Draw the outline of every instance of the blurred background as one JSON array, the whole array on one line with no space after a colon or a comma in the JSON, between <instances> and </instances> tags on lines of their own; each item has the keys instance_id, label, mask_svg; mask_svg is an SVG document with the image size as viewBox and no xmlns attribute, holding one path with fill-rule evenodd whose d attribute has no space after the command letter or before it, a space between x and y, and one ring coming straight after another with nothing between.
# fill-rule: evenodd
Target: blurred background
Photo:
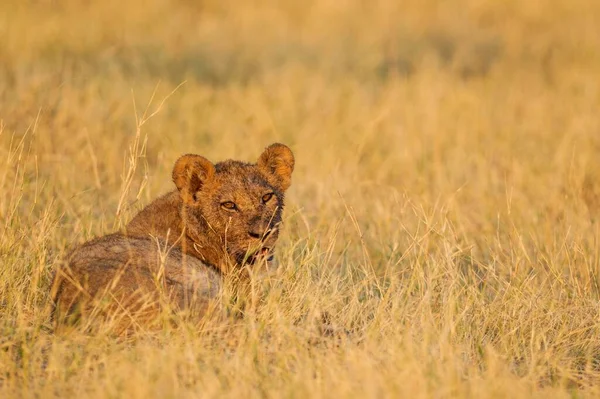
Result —
<instances>
[{"instance_id":1,"label":"blurred background","mask_svg":"<svg viewBox=\"0 0 600 399\"><path fill-rule=\"evenodd\" d=\"M133 0L129 1L37 0L5 0L0 7L0 115L2 122L1 148L8 154L22 138L31 158L29 183L42 182L51 197L62 196L67 214L80 213L66 199L79 194L83 206L94 198L96 217L116 208L117 192L130 170L127 159L137 135L140 145L132 158L143 160L132 175L137 179L130 202L140 197L139 185L145 187L145 201L170 188L169 171L177 154L196 151L215 161L231 157L252 160L269 142L280 141L292 146L298 157L296 200L308 194L317 201L316 208L334 206L326 199L338 194L373 203L368 193L379 189L385 198L398 190L430 204L461 190L461 201L473 212L493 218L510 201L521 201L517 211L536 217L551 214L551 223L582 204L580 195L587 179L588 200L595 202L599 131L597 113L600 77L600 3L585 0L503 1L460 0L354 1L251 1ZM170 93L159 112L139 130L141 115L153 113ZM565 195L575 202L558 203Z\"/></svg>"},{"instance_id":2,"label":"blurred background","mask_svg":"<svg viewBox=\"0 0 600 399\"><path fill-rule=\"evenodd\" d=\"M289 203L296 209L304 209L311 224L345 212L344 197L368 226L380 218L385 223L402 209L402 196L426 207L446 207L468 232L491 234L499 227L490 221L512 213L517 223L532 227L536 235L566 218L586 223L599 207L598 183L600 50L600 3L585 0L505 1L458 0L356 1L249 1L133 0L129 1L35 0L5 0L0 7L0 91L1 145L8 160L3 189L21 187L19 201L4 201L4 215L16 209L38 215L50 200L56 201L52 208L71 231L102 232L117 225L158 194L171 189L170 170L178 154L196 152L216 161L227 158L253 160L267 144L278 140L292 146L298 161ZM104 220L93 228L91 220Z\"/></svg>"}]
</instances>

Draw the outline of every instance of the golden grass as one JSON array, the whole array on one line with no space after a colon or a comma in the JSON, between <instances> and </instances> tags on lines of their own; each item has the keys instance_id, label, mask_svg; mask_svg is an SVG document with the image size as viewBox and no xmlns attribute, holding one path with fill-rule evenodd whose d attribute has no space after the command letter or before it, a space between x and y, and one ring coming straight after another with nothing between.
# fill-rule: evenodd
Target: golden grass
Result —
<instances>
[{"instance_id":1,"label":"golden grass","mask_svg":"<svg viewBox=\"0 0 600 399\"><path fill-rule=\"evenodd\" d=\"M0 397L446 397L594 397L600 394L600 233L597 222L600 211L600 3L586 0L365 2L353 1L149 1L7 0L0 7ZM106 334L54 336L48 319L50 273L71 246L118 228L151 199L171 188L170 169L180 153L195 152L215 161L227 158L254 160L266 145L277 140L293 147L297 160L278 256L279 269L255 282L259 296L242 321L140 333L125 341ZM340 334L327 338L319 328L320 315L327 312Z\"/></svg>"}]
</instances>

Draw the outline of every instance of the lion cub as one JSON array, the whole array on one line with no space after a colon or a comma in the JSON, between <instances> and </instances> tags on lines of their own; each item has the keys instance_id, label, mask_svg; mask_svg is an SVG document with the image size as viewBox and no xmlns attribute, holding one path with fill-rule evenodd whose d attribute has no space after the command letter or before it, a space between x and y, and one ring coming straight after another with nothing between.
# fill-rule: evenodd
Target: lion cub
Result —
<instances>
[{"instance_id":1,"label":"lion cub","mask_svg":"<svg viewBox=\"0 0 600 399\"><path fill-rule=\"evenodd\" d=\"M53 316L56 323L79 320L83 315L91 319L95 316L111 319L122 329L129 329L139 323L153 322L164 305L173 310L191 310L203 315L210 307L221 288L223 275L263 261L270 261L279 233L284 202L284 192L290 187L295 157L286 145L275 143L266 148L255 164L229 160L213 164L200 155L183 155L175 164L172 176L177 189L155 200L136 215L126 227L124 231L97 238L76 248L57 272L52 287L52 297L55 305Z\"/></svg>"}]
</instances>

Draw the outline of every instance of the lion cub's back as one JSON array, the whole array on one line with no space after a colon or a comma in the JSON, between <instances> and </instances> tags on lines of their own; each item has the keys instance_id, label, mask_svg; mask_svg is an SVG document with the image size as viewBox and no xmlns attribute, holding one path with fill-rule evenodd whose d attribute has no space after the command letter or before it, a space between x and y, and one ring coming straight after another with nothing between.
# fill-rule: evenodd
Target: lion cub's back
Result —
<instances>
[{"instance_id":1,"label":"lion cub's back","mask_svg":"<svg viewBox=\"0 0 600 399\"><path fill-rule=\"evenodd\" d=\"M102 315L114 318L119 310L124 318L133 320L132 315L147 319L156 317L156 313L166 304L173 310L192 309L203 313L220 291L220 277L218 273L195 258L185 255L177 248L169 249L150 238L136 238L118 234L111 234L88 242L75 249L69 256L65 265L58 270L54 281L52 294L55 304L55 318L57 322L88 315Z\"/></svg>"}]
</instances>

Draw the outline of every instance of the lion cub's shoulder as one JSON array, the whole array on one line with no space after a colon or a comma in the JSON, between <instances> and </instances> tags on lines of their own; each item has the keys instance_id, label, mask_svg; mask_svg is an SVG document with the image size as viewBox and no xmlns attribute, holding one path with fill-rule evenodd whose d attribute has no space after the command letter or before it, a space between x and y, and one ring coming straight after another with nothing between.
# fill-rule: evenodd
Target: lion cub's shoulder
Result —
<instances>
[{"instance_id":1,"label":"lion cub's shoulder","mask_svg":"<svg viewBox=\"0 0 600 399\"><path fill-rule=\"evenodd\" d=\"M70 273L76 274L81 272L88 275L93 269L110 277L110 273L120 273L118 284L122 285L124 281L135 274L137 279L149 277L153 279L164 277L168 284L178 284L186 287L196 279L192 277L201 277L205 279L211 291L218 287L219 273L196 258L186 255L177 247L172 247L162 240L150 238L132 237L119 233L115 233L89 241L72 251L68 257L66 266Z\"/></svg>"},{"instance_id":2,"label":"lion cub's shoulder","mask_svg":"<svg viewBox=\"0 0 600 399\"><path fill-rule=\"evenodd\" d=\"M63 265L56 270L51 293L55 307L52 318L60 325L76 314L76 318L105 314L120 315L119 330L125 331L142 320L154 320L161 308L162 298L169 298L172 310L188 308L194 303L193 308L202 313L218 295L221 288L221 281L219 273L196 258L187 256L178 248L169 247L167 243L149 238L129 237L123 234L118 233L101 237L85 243L70 253Z\"/></svg>"}]
</instances>

